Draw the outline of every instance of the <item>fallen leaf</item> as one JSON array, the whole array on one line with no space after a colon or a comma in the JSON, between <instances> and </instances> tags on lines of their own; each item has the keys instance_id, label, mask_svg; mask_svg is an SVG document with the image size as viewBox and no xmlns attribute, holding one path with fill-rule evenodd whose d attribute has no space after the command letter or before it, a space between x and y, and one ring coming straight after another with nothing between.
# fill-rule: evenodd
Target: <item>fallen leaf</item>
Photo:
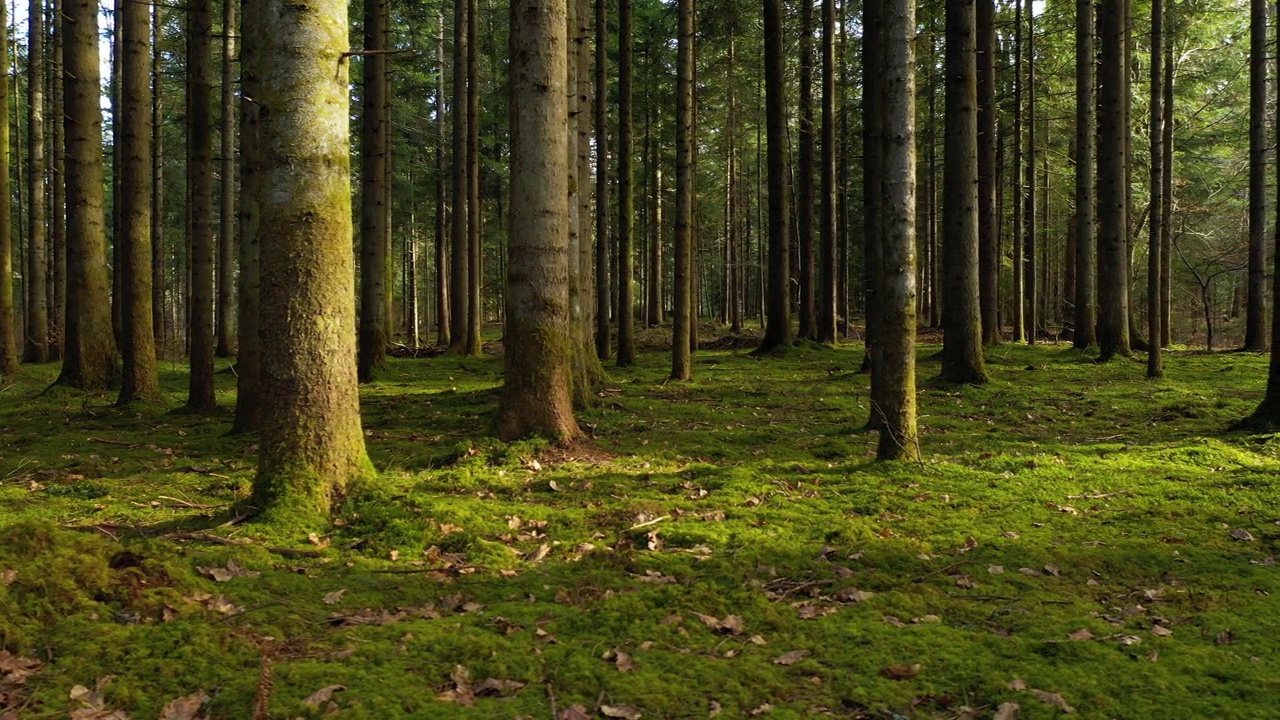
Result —
<instances>
[{"instance_id":1,"label":"fallen leaf","mask_svg":"<svg viewBox=\"0 0 1280 720\"><path fill-rule=\"evenodd\" d=\"M1028 686L1024 680L1015 678L1008 685L1009 689L1016 692L1025 691Z\"/></svg>"},{"instance_id":2,"label":"fallen leaf","mask_svg":"<svg viewBox=\"0 0 1280 720\"><path fill-rule=\"evenodd\" d=\"M609 718L620 718L623 720L637 720L642 717L642 713L639 709L632 706L624 705L601 705L600 710L601 714Z\"/></svg>"},{"instance_id":3,"label":"fallen leaf","mask_svg":"<svg viewBox=\"0 0 1280 720\"><path fill-rule=\"evenodd\" d=\"M556 720L591 720L591 716L586 711L584 707L580 705L573 705L560 711L556 716Z\"/></svg>"},{"instance_id":4,"label":"fallen leaf","mask_svg":"<svg viewBox=\"0 0 1280 720\"><path fill-rule=\"evenodd\" d=\"M193 694L170 701L163 708L160 720L196 720L201 707L209 701L210 697L205 691L201 690Z\"/></svg>"},{"instance_id":5,"label":"fallen leaf","mask_svg":"<svg viewBox=\"0 0 1280 720\"><path fill-rule=\"evenodd\" d=\"M636 667L630 655L617 648L606 651L602 657L605 660L613 663L620 672L629 672L634 671Z\"/></svg>"},{"instance_id":6,"label":"fallen leaf","mask_svg":"<svg viewBox=\"0 0 1280 720\"><path fill-rule=\"evenodd\" d=\"M992 720L1018 720L1020 711L1020 704L1012 702L1005 702L999 706Z\"/></svg>"},{"instance_id":7,"label":"fallen leaf","mask_svg":"<svg viewBox=\"0 0 1280 720\"><path fill-rule=\"evenodd\" d=\"M347 590L346 587L326 594L323 598L323 603L327 605L333 605L339 602Z\"/></svg>"},{"instance_id":8,"label":"fallen leaf","mask_svg":"<svg viewBox=\"0 0 1280 720\"><path fill-rule=\"evenodd\" d=\"M303 704L313 708L317 708L330 701L333 695L338 692L344 691L346 687L342 685L330 685L315 692L304 700Z\"/></svg>"},{"instance_id":9,"label":"fallen leaf","mask_svg":"<svg viewBox=\"0 0 1280 720\"><path fill-rule=\"evenodd\" d=\"M1041 701L1059 708L1065 713L1070 714L1075 712L1075 709L1066 702L1062 695L1048 692L1037 689L1030 689L1031 694Z\"/></svg>"},{"instance_id":10,"label":"fallen leaf","mask_svg":"<svg viewBox=\"0 0 1280 720\"><path fill-rule=\"evenodd\" d=\"M1117 637L1122 646L1130 646L1139 644L1143 641L1140 637L1131 635Z\"/></svg>"},{"instance_id":11,"label":"fallen leaf","mask_svg":"<svg viewBox=\"0 0 1280 720\"><path fill-rule=\"evenodd\" d=\"M11 570L0 571L0 586L6 587L12 584L17 578L19 574L18 570L9 569Z\"/></svg>"},{"instance_id":12,"label":"fallen leaf","mask_svg":"<svg viewBox=\"0 0 1280 720\"><path fill-rule=\"evenodd\" d=\"M1039 577L1043 575L1041 571L1031 568L1023 567L1019 568L1019 572L1027 576L1034 577Z\"/></svg>"},{"instance_id":13,"label":"fallen leaf","mask_svg":"<svg viewBox=\"0 0 1280 720\"><path fill-rule=\"evenodd\" d=\"M974 589L979 586L968 576L960 576L956 581L956 586L962 589Z\"/></svg>"},{"instance_id":14,"label":"fallen leaf","mask_svg":"<svg viewBox=\"0 0 1280 720\"><path fill-rule=\"evenodd\" d=\"M905 680L915 678L920 673L921 665L917 664L893 664L881 669L879 674L883 677L893 680Z\"/></svg>"},{"instance_id":15,"label":"fallen leaf","mask_svg":"<svg viewBox=\"0 0 1280 720\"><path fill-rule=\"evenodd\" d=\"M446 536L451 534L464 532L463 527L448 523L442 523L440 526L440 531L442 536Z\"/></svg>"},{"instance_id":16,"label":"fallen leaf","mask_svg":"<svg viewBox=\"0 0 1280 720\"><path fill-rule=\"evenodd\" d=\"M709 710L708 717L715 717L719 716L722 712L722 708L720 704L715 700L710 701L710 706Z\"/></svg>"},{"instance_id":17,"label":"fallen leaf","mask_svg":"<svg viewBox=\"0 0 1280 720\"><path fill-rule=\"evenodd\" d=\"M474 695L479 696L502 697L509 696L524 687L525 683L512 680L504 680L491 678L487 678L474 688Z\"/></svg>"},{"instance_id":18,"label":"fallen leaf","mask_svg":"<svg viewBox=\"0 0 1280 720\"><path fill-rule=\"evenodd\" d=\"M1086 628L1082 628L1070 634L1069 639L1076 641L1085 641L1093 639L1094 635Z\"/></svg>"},{"instance_id":19,"label":"fallen leaf","mask_svg":"<svg viewBox=\"0 0 1280 720\"><path fill-rule=\"evenodd\" d=\"M1173 635L1173 631L1162 625L1157 624L1153 626L1151 631L1153 635L1164 637L1168 637Z\"/></svg>"},{"instance_id":20,"label":"fallen leaf","mask_svg":"<svg viewBox=\"0 0 1280 720\"><path fill-rule=\"evenodd\" d=\"M842 602L848 602L859 603L864 602L875 596L876 593L869 591L862 591L852 587L842 589L836 592L834 596L835 599Z\"/></svg>"},{"instance_id":21,"label":"fallen leaf","mask_svg":"<svg viewBox=\"0 0 1280 720\"><path fill-rule=\"evenodd\" d=\"M751 643L756 645L761 646L767 645L767 642L763 636L757 634L752 636L747 640Z\"/></svg>"},{"instance_id":22,"label":"fallen leaf","mask_svg":"<svg viewBox=\"0 0 1280 720\"><path fill-rule=\"evenodd\" d=\"M1020 538L1020 534L1014 531L1007 531L1002 534L1006 538L1015 540Z\"/></svg>"},{"instance_id":23,"label":"fallen leaf","mask_svg":"<svg viewBox=\"0 0 1280 720\"><path fill-rule=\"evenodd\" d=\"M773 707L770 703L765 703L760 706L748 712L749 717L757 717L768 713L772 711Z\"/></svg>"},{"instance_id":24,"label":"fallen leaf","mask_svg":"<svg viewBox=\"0 0 1280 720\"><path fill-rule=\"evenodd\" d=\"M1000 565L989 565L988 570L989 574L1004 574L1004 567Z\"/></svg>"},{"instance_id":25,"label":"fallen leaf","mask_svg":"<svg viewBox=\"0 0 1280 720\"><path fill-rule=\"evenodd\" d=\"M834 607L817 605L813 603L803 602L792 605L797 609L800 619L815 619L830 615L838 610Z\"/></svg>"},{"instance_id":26,"label":"fallen leaf","mask_svg":"<svg viewBox=\"0 0 1280 720\"><path fill-rule=\"evenodd\" d=\"M788 652L772 660L773 664L784 666L790 666L810 655L810 651L801 649Z\"/></svg>"},{"instance_id":27,"label":"fallen leaf","mask_svg":"<svg viewBox=\"0 0 1280 720\"><path fill-rule=\"evenodd\" d=\"M1235 529L1230 533L1230 537L1235 540L1243 542L1250 542L1254 541L1254 537L1247 530L1241 529Z\"/></svg>"},{"instance_id":28,"label":"fallen leaf","mask_svg":"<svg viewBox=\"0 0 1280 720\"><path fill-rule=\"evenodd\" d=\"M532 564L536 564L542 562L549 554L552 548L551 544L544 543L527 557L526 561Z\"/></svg>"},{"instance_id":29,"label":"fallen leaf","mask_svg":"<svg viewBox=\"0 0 1280 720\"><path fill-rule=\"evenodd\" d=\"M1056 577L1060 576L1060 569L1058 565L1052 564L1046 564L1043 569L1046 574Z\"/></svg>"}]
</instances>

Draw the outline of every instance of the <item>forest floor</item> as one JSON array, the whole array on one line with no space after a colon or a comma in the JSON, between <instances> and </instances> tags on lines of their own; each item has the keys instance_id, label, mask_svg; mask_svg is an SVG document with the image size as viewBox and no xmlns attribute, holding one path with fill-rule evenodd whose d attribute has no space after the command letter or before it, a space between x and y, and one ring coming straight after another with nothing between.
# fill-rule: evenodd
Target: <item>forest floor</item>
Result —
<instances>
[{"instance_id":1,"label":"forest floor","mask_svg":"<svg viewBox=\"0 0 1280 720\"><path fill-rule=\"evenodd\" d=\"M33 367L0 388L0 718L310 718L801 718L1051 718L1072 711L1084 718L1275 718L1280 683L1280 436L1227 432L1263 395L1266 360L1257 355L1172 352L1164 381L1147 381L1139 362L1096 363L1065 345L1001 346L988 352L992 383L982 388L940 386L934 346L921 348L921 464L875 464L860 346L798 348L783 359L749 357L746 348L699 352L690 384L669 383L667 354L647 352L633 369L613 370L595 408L579 414L597 450L565 454L531 443L504 445L486 437L501 385L500 358L397 360L362 394L369 450L383 477L382 491L347 502L336 525L311 534L238 521L233 505L247 495L256 458L253 438L227 436L235 377L218 375L221 416L207 418L178 412L187 379L181 365L163 365L168 407L114 408L111 396L40 395L57 368Z\"/></svg>"}]
</instances>

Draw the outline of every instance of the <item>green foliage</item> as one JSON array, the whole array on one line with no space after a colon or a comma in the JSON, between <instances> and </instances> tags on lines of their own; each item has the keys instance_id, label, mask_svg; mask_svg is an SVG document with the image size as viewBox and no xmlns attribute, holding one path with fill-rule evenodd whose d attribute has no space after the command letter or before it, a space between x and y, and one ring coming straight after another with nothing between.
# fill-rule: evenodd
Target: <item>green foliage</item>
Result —
<instances>
[{"instance_id":1,"label":"green foliage","mask_svg":"<svg viewBox=\"0 0 1280 720\"><path fill-rule=\"evenodd\" d=\"M311 536L281 524L227 526L253 472L253 439L224 436L225 420L110 407L111 399L39 396L50 367L23 373L0 413L0 647L48 663L29 683L32 714L65 715L71 686L115 676L102 690L107 706L154 718L169 700L205 689L213 716L248 717L259 683L262 653L271 658L271 717L319 717L326 709L302 702L332 684L340 718L547 717L550 706L632 705L654 718L707 713L716 702L726 717L742 717L768 703L773 717L844 716L941 718L1018 701L1024 718L1055 718L1061 711L1009 683L1059 694L1084 717L1266 717L1280 691L1277 668L1275 497L1280 488L1280 443L1274 435L1225 434L1226 425L1251 411L1263 389L1263 359L1245 355L1172 354L1166 380L1146 381L1139 363L1098 364L1063 346L1003 346L988 353L992 384L975 389L921 383L922 464L874 464L874 437L858 431L868 415L860 347L801 347L781 359L703 351L691 383L668 384L665 353L643 354L637 367L617 372L597 406L580 417L596 446L563 452L536 442L505 445L486 438L500 380L499 359L393 361L380 385L363 390L367 439L381 482L351 488L332 531ZM489 678L525 683L519 690L458 703L457 666L468 669L473 691ZM921 378L937 375L936 347L922 347ZM167 372L164 389L176 407L185 378ZM235 378L219 375L224 394Z\"/></svg>"}]
</instances>

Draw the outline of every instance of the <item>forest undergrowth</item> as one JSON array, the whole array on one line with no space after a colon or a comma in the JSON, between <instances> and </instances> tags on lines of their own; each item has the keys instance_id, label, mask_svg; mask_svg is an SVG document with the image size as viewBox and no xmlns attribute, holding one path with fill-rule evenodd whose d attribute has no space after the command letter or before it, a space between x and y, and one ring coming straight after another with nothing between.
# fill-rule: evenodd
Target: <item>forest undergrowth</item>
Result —
<instances>
[{"instance_id":1,"label":"forest undergrowth","mask_svg":"<svg viewBox=\"0 0 1280 720\"><path fill-rule=\"evenodd\" d=\"M920 348L921 464L875 464L860 346L798 348L783 358L752 358L747 345L697 353L692 383L669 383L667 354L647 351L636 368L614 370L595 407L578 415L593 442L573 450L496 442L485 435L499 399L501 359L394 359L378 383L362 389L367 445L383 479L378 491L347 499L333 528L303 530L241 522L256 457L253 437L229 437L230 411L212 419L178 412L187 377L179 365L162 368L169 406L115 408L110 396L41 395L57 368L29 367L0 390L0 718L308 718L693 718L697 717L994 718L1274 718L1280 691L1280 585L1280 436L1227 432L1263 396L1266 358L1249 354L1170 353L1165 380L1147 381L1138 362L1096 363L1065 345L1001 346L987 352L993 382L982 388L940 386L934 346ZM233 407L234 376L219 374L219 403Z\"/></svg>"}]
</instances>

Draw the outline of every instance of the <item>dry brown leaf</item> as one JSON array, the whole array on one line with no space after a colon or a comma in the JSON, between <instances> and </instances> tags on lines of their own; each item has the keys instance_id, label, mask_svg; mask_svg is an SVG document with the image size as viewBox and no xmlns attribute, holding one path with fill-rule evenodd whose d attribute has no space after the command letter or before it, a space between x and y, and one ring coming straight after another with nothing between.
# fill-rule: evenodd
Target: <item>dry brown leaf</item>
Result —
<instances>
[{"instance_id":1,"label":"dry brown leaf","mask_svg":"<svg viewBox=\"0 0 1280 720\"><path fill-rule=\"evenodd\" d=\"M1004 567L1000 565L989 565L988 570L989 574L1004 574Z\"/></svg>"},{"instance_id":2,"label":"dry brown leaf","mask_svg":"<svg viewBox=\"0 0 1280 720\"><path fill-rule=\"evenodd\" d=\"M905 680L915 678L919 674L921 667L917 662L916 664L893 664L881 669L880 676L893 680Z\"/></svg>"},{"instance_id":3,"label":"dry brown leaf","mask_svg":"<svg viewBox=\"0 0 1280 720\"><path fill-rule=\"evenodd\" d=\"M323 598L323 603L327 605L333 605L339 602L347 590L346 587L326 594Z\"/></svg>"},{"instance_id":4,"label":"dry brown leaf","mask_svg":"<svg viewBox=\"0 0 1280 720\"><path fill-rule=\"evenodd\" d=\"M6 587L12 584L17 579L19 572L13 569L0 571L0 586Z\"/></svg>"},{"instance_id":5,"label":"dry brown leaf","mask_svg":"<svg viewBox=\"0 0 1280 720\"><path fill-rule=\"evenodd\" d=\"M807 602L792 604L797 609L800 619L815 619L827 616L837 612L837 608L828 606L823 606Z\"/></svg>"},{"instance_id":6,"label":"dry brown leaf","mask_svg":"<svg viewBox=\"0 0 1280 720\"><path fill-rule=\"evenodd\" d=\"M591 717L582 705L573 705L560 711L556 714L556 720L591 720Z\"/></svg>"},{"instance_id":7,"label":"dry brown leaf","mask_svg":"<svg viewBox=\"0 0 1280 720\"><path fill-rule=\"evenodd\" d=\"M551 551L552 547L549 543L545 543L527 556L526 561L533 565L541 562L548 556Z\"/></svg>"},{"instance_id":8,"label":"dry brown leaf","mask_svg":"<svg viewBox=\"0 0 1280 720\"><path fill-rule=\"evenodd\" d=\"M1247 530L1241 529L1235 529L1230 533L1230 537L1235 540L1243 542L1251 542L1255 539Z\"/></svg>"},{"instance_id":9,"label":"dry brown leaf","mask_svg":"<svg viewBox=\"0 0 1280 720\"><path fill-rule=\"evenodd\" d=\"M1020 704L1012 702L1005 702L999 706L992 720L1018 720L1020 712Z\"/></svg>"},{"instance_id":10,"label":"dry brown leaf","mask_svg":"<svg viewBox=\"0 0 1280 720\"><path fill-rule=\"evenodd\" d=\"M601 705L600 710L601 714L609 718L619 718L623 720L639 720L642 716L642 712L637 708L627 705Z\"/></svg>"},{"instance_id":11,"label":"dry brown leaf","mask_svg":"<svg viewBox=\"0 0 1280 720\"><path fill-rule=\"evenodd\" d=\"M317 708L324 704L329 702L334 694L343 691L347 688L342 685L330 685L315 692L304 700L303 704L313 708Z\"/></svg>"},{"instance_id":12,"label":"dry brown leaf","mask_svg":"<svg viewBox=\"0 0 1280 720\"><path fill-rule=\"evenodd\" d=\"M1042 570L1047 574L1056 577L1060 576L1061 571L1058 565L1052 564L1046 564Z\"/></svg>"},{"instance_id":13,"label":"dry brown leaf","mask_svg":"<svg viewBox=\"0 0 1280 720\"><path fill-rule=\"evenodd\" d=\"M1168 637L1173 635L1173 631L1162 625L1157 624L1153 626L1151 631L1153 635L1164 637Z\"/></svg>"},{"instance_id":14,"label":"dry brown leaf","mask_svg":"<svg viewBox=\"0 0 1280 720\"><path fill-rule=\"evenodd\" d=\"M1059 708L1065 713L1070 714L1075 712L1075 709L1066 702L1062 695L1048 692L1037 689L1030 689L1031 694L1041 701Z\"/></svg>"},{"instance_id":15,"label":"dry brown leaf","mask_svg":"<svg viewBox=\"0 0 1280 720\"><path fill-rule=\"evenodd\" d=\"M958 577L956 581L956 586L962 589L974 589L978 587L977 583L972 580L972 578L966 575Z\"/></svg>"},{"instance_id":16,"label":"dry brown leaf","mask_svg":"<svg viewBox=\"0 0 1280 720\"><path fill-rule=\"evenodd\" d=\"M201 690L193 694L170 701L163 708L160 720L197 720L201 708L209 701L210 697L205 691Z\"/></svg>"},{"instance_id":17,"label":"dry brown leaf","mask_svg":"<svg viewBox=\"0 0 1280 720\"><path fill-rule=\"evenodd\" d=\"M1085 641L1093 639L1094 635L1086 628L1082 628L1068 635L1070 640L1077 641Z\"/></svg>"},{"instance_id":18,"label":"dry brown leaf","mask_svg":"<svg viewBox=\"0 0 1280 720\"><path fill-rule=\"evenodd\" d=\"M710 701L710 706L708 716L711 717L716 717L720 715L723 710L721 705L715 700Z\"/></svg>"},{"instance_id":19,"label":"dry brown leaf","mask_svg":"<svg viewBox=\"0 0 1280 720\"><path fill-rule=\"evenodd\" d=\"M790 666L810 655L810 651L801 649L788 652L772 660L772 663L783 666Z\"/></svg>"},{"instance_id":20,"label":"dry brown leaf","mask_svg":"<svg viewBox=\"0 0 1280 720\"><path fill-rule=\"evenodd\" d=\"M1016 692L1025 691L1028 686L1024 680L1015 678L1008 685L1009 689Z\"/></svg>"},{"instance_id":21,"label":"dry brown leaf","mask_svg":"<svg viewBox=\"0 0 1280 720\"><path fill-rule=\"evenodd\" d=\"M876 593L869 591L862 591L852 587L838 590L833 597L838 601L844 602L861 603L875 596Z\"/></svg>"}]
</instances>

